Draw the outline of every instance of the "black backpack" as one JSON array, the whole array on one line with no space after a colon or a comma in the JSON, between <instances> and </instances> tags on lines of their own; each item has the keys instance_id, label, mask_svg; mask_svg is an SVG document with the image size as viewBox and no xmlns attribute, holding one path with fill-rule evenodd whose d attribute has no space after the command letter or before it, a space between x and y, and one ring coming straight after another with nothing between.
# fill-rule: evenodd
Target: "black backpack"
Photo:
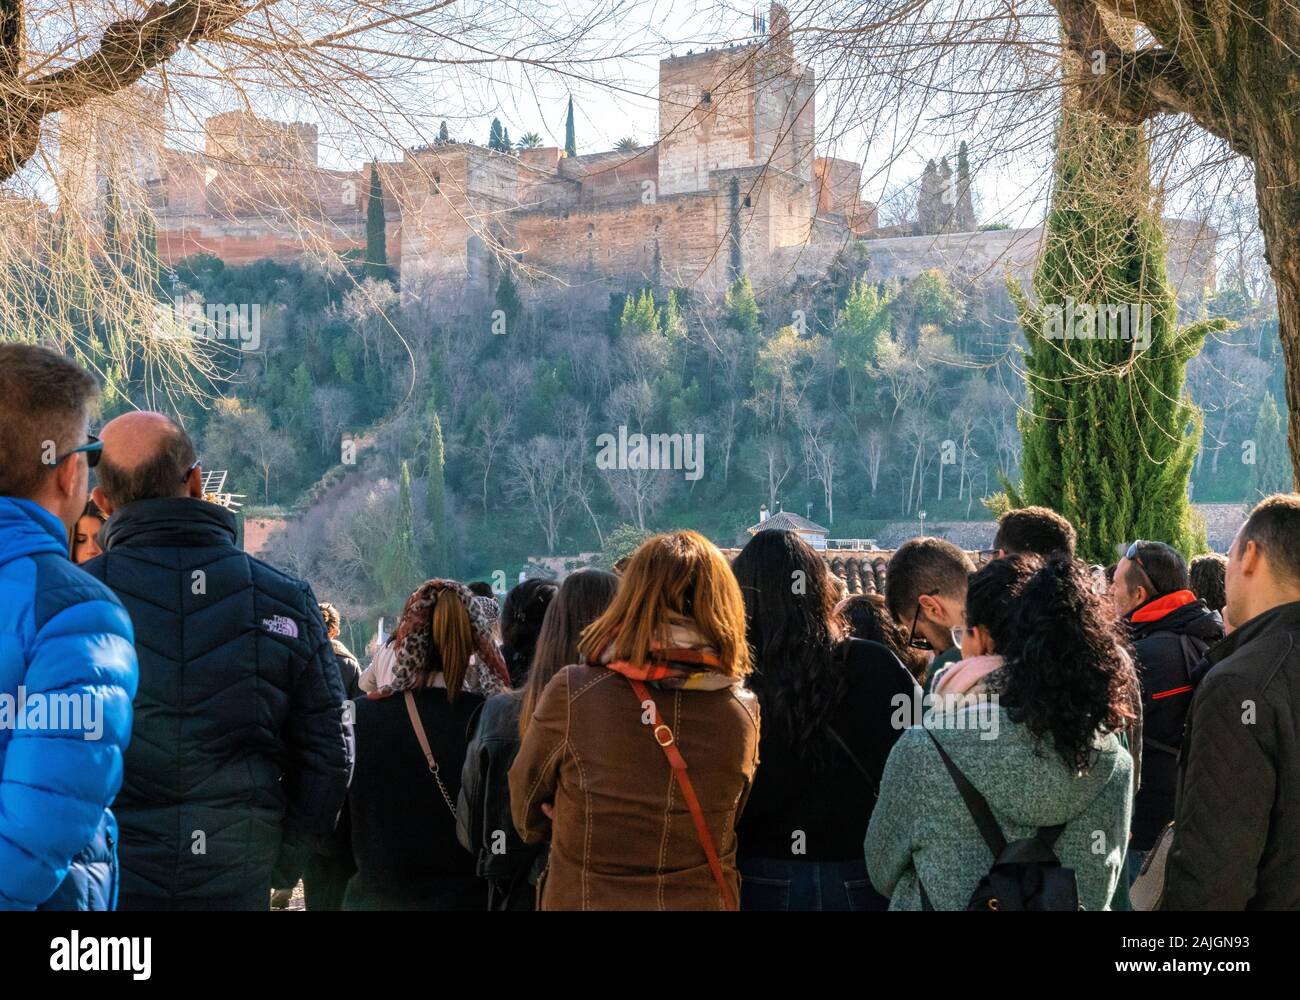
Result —
<instances>
[{"instance_id":1,"label":"black backpack","mask_svg":"<svg viewBox=\"0 0 1300 1000\"><path fill-rule=\"evenodd\" d=\"M966 907L968 911L1063 911L1079 909L1075 870L1063 867L1054 852L1054 845L1064 829L1064 824L1038 829L1032 837L1008 843L987 802L956 766L931 730L927 730L985 842L994 856L993 868L979 882ZM918 875L918 884L923 910L934 910L932 906Z\"/></svg>"}]
</instances>

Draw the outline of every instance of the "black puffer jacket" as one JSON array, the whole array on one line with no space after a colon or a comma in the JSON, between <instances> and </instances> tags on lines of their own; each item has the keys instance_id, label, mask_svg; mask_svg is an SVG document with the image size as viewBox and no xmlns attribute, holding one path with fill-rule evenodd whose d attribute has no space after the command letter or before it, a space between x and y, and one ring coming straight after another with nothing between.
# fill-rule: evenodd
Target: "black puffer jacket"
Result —
<instances>
[{"instance_id":1,"label":"black puffer jacket","mask_svg":"<svg viewBox=\"0 0 1300 1000\"><path fill-rule=\"evenodd\" d=\"M1132 850L1150 850L1163 827L1173 820L1177 780L1177 750L1181 747L1186 719L1192 702L1194 682L1190 671L1212 645L1224 637L1221 616L1200 600L1192 601L1151 622L1129 622L1141 685L1143 714L1141 786L1135 799L1131 843Z\"/></svg>"},{"instance_id":2,"label":"black puffer jacket","mask_svg":"<svg viewBox=\"0 0 1300 1000\"><path fill-rule=\"evenodd\" d=\"M233 516L223 508L193 498L138 501L116 512L100 534L106 552L83 567L115 591L133 619L140 672L131 745L124 758L124 782L114 807L119 821L123 895L184 901L236 897L271 885L272 870L283 847L301 852L313 836L331 831L343 801L351 766L350 734L344 723L342 683L311 587L238 550Z\"/></svg>"},{"instance_id":3,"label":"black puffer jacket","mask_svg":"<svg viewBox=\"0 0 1300 1000\"><path fill-rule=\"evenodd\" d=\"M477 858L476 873L491 884L490 906L503 909L531 909L533 887L545 865L547 844L525 844L518 835L512 817L508 775L520 747L519 722L522 705L522 692L507 692L488 699L471 722L471 736L464 763L457 812L457 834L461 844Z\"/></svg>"},{"instance_id":4,"label":"black puffer jacket","mask_svg":"<svg viewBox=\"0 0 1300 1000\"><path fill-rule=\"evenodd\" d=\"M1180 766L1177 813L1167 872L1165 910L1300 910L1300 601L1275 607L1238 627L1207 655L1211 667L1198 686L1186 732Z\"/></svg>"}]
</instances>

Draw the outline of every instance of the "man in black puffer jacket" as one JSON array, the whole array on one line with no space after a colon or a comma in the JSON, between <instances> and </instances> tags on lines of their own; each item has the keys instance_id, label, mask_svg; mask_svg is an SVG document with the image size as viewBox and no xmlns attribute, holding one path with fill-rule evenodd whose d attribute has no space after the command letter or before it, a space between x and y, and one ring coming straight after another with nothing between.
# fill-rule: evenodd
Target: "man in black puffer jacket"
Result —
<instances>
[{"instance_id":1,"label":"man in black puffer jacket","mask_svg":"<svg viewBox=\"0 0 1300 1000\"><path fill-rule=\"evenodd\" d=\"M229 511L201 499L201 472L189 438L178 424L157 413L130 413L105 425L96 501L111 517L100 534L105 553L83 567L115 592L133 618L140 669L133 740L124 759L124 785L115 805L121 829L122 909L268 909L274 867L295 871L318 836L331 832L344 798L351 768L351 735L345 723L343 686L311 587L245 554L236 545L236 525Z\"/></svg>"},{"instance_id":2,"label":"man in black puffer jacket","mask_svg":"<svg viewBox=\"0 0 1300 1000\"><path fill-rule=\"evenodd\" d=\"M1222 618L1191 591L1187 565L1178 551L1161 542L1139 541L1132 544L1118 564L1111 591L1112 601L1128 628L1135 651L1142 698L1143 726L1141 755L1142 781L1134 802L1128 873L1131 882L1163 829L1174 817L1177 777L1177 759L1196 682L1194 669L1210 647L1224 637Z\"/></svg>"}]
</instances>

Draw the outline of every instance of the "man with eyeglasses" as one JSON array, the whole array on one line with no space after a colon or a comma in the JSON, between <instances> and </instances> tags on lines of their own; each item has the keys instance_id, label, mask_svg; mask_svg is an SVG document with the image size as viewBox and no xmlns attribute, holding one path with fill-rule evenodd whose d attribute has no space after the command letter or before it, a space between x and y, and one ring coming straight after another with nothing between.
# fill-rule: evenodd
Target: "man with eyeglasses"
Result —
<instances>
[{"instance_id":1,"label":"man with eyeglasses","mask_svg":"<svg viewBox=\"0 0 1300 1000\"><path fill-rule=\"evenodd\" d=\"M1300 494L1277 494L1259 502L1239 531L1228 553L1225 609L1234 630L1207 653L1208 668L1196 690L1184 740L1174 835L1168 864L1164 908L1175 910L1300 910L1300 701Z\"/></svg>"},{"instance_id":2,"label":"man with eyeglasses","mask_svg":"<svg viewBox=\"0 0 1300 1000\"><path fill-rule=\"evenodd\" d=\"M1163 828L1173 819L1177 781L1177 759L1196 681L1197 665L1210 646L1224 637L1223 620L1192 592L1186 561L1174 548L1162 542L1139 540L1129 545L1117 566L1110 590L1111 605L1126 627L1133 644L1142 697L1143 727L1140 751L1142 782L1135 799L1129 850L1129 877L1132 882Z\"/></svg>"},{"instance_id":3,"label":"man with eyeglasses","mask_svg":"<svg viewBox=\"0 0 1300 1000\"><path fill-rule=\"evenodd\" d=\"M130 739L137 669L131 620L113 593L68 560L68 535L86 506L88 469L98 463L99 443L87 430L100 393L94 378L58 353L34 345L4 343L0 345L0 910L102 910L115 908L117 821L109 808L122 782L122 752Z\"/></svg>"},{"instance_id":4,"label":"man with eyeglasses","mask_svg":"<svg viewBox=\"0 0 1300 1000\"><path fill-rule=\"evenodd\" d=\"M924 685L930 691L940 671L961 658L961 634L964 630L967 578L975 569L969 557L953 543L936 537L917 537L907 541L895 551L886 568L886 602L895 621L908 629L909 646L933 653Z\"/></svg>"},{"instance_id":5,"label":"man with eyeglasses","mask_svg":"<svg viewBox=\"0 0 1300 1000\"><path fill-rule=\"evenodd\" d=\"M201 466L186 430L164 414L132 411L106 423L94 500L109 517L100 534L104 552L84 567L116 592L135 619L140 665L135 741L126 755L118 813L122 828L122 910L268 910L273 881L293 886L315 838L332 832L344 799L351 766L350 726L345 720L343 684L318 603L309 586L240 550L235 519L228 509L203 500Z\"/></svg>"}]
</instances>

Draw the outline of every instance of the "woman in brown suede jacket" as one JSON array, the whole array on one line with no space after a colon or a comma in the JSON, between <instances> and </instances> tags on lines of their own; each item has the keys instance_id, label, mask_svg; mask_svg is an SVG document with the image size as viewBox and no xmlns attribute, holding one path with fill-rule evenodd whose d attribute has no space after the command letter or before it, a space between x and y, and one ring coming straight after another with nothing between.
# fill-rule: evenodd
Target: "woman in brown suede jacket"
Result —
<instances>
[{"instance_id":1,"label":"woman in brown suede jacket","mask_svg":"<svg viewBox=\"0 0 1300 1000\"><path fill-rule=\"evenodd\" d=\"M750 668L743 601L724 555L698 533L683 531L654 536L631 556L610 609L584 632L579 651L586 663L565 667L547 685L524 731L522 745L509 776L514 823L523 840L532 843L551 838L550 862L538 885L538 909L733 909L739 894L735 826L749 792L758 762L759 714L756 697L741 685ZM690 767L682 782L681 762Z\"/></svg>"}]
</instances>

